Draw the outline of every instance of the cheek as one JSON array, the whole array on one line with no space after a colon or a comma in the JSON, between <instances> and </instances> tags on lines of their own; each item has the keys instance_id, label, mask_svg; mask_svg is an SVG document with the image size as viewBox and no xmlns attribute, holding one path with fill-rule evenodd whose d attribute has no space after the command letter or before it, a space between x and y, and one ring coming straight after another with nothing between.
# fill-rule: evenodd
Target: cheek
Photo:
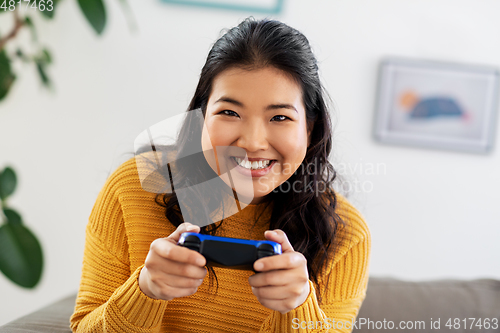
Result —
<instances>
[{"instance_id":1,"label":"cheek","mask_svg":"<svg viewBox=\"0 0 500 333\"><path fill-rule=\"evenodd\" d=\"M211 143L210 149L213 146L229 146L234 139L235 134L237 131L237 126L218 121L213 121L209 120L205 122L202 137L202 147L204 142Z\"/></svg>"},{"instance_id":2,"label":"cheek","mask_svg":"<svg viewBox=\"0 0 500 333\"><path fill-rule=\"evenodd\" d=\"M202 150L205 151L211 149L212 149L212 143L210 139L210 136L207 130L207 127L204 125L203 127L201 139Z\"/></svg>"},{"instance_id":3,"label":"cheek","mask_svg":"<svg viewBox=\"0 0 500 333\"><path fill-rule=\"evenodd\" d=\"M216 147L224 146L228 146L227 139L227 135L224 134L224 128L221 128L220 123L215 122L209 118L204 122L202 131L201 142L202 149L206 160L210 166L219 176L222 171L220 168L219 162L221 150ZM217 151L217 156L215 156Z\"/></svg>"},{"instance_id":4,"label":"cheek","mask_svg":"<svg viewBox=\"0 0 500 333\"><path fill-rule=\"evenodd\" d=\"M307 150L307 132L305 128L299 127L297 128L292 128L273 131L273 137L274 147L280 154L283 158L285 163L289 163L291 167L296 169L300 164L303 160L306 154Z\"/></svg>"}]
</instances>

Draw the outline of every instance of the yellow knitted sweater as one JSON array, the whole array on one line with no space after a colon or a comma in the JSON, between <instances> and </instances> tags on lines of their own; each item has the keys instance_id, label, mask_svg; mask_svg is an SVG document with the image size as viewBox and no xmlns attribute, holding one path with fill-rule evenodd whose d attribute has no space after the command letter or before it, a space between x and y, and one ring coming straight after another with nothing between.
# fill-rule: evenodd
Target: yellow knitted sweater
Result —
<instances>
[{"instance_id":1,"label":"yellow knitted sweater","mask_svg":"<svg viewBox=\"0 0 500 333\"><path fill-rule=\"evenodd\" d=\"M140 291L138 277L153 240L170 235L176 229L165 217L165 208L155 203L155 194L146 192L141 188L135 160L131 159L123 164L109 177L100 193L92 210L87 228L81 282L74 312L70 320L73 332L254 332L351 332L351 328L365 295L368 279L368 268L370 248L370 233L360 213L340 195L337 212L349 226L340 230L339 239L343 240L335 255L334 259L320 277L319 291L323 291L327 282L329 286L319 305L315 287L310 281L311 291L306 301L295 309L285 314L271 310L261 305L253 294L247 280L254 272L214 268L218 279L219 289L215 295L214 286L210 288L208 275L194 295L169 301L151 299ZM260 204L248 206L240 212L224 220L222 230L216 235L247 239L264 239L263 233L268 227L272 207L263 211L263 221L254 225L252 219L256 211L264 206Z\"/></svg>"}]
</instances>

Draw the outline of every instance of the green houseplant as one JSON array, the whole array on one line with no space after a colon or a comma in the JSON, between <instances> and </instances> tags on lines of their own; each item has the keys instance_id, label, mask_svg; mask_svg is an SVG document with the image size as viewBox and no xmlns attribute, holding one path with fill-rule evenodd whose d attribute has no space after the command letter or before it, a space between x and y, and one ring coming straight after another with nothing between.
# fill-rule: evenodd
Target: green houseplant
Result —
<instances>
[{"instance_id":1,"label":"green houseplant","mask_svg":"<svg viewBox=\"0 0 500 333\"><path fill-rule=\"evenodd\" d=\"M7 166L0 174L0 200L1 204L0 225L0 271L13 282L22 287L28 288L32 288L36 286L40 280L43 268L43 256L42 249L38 240L34 235L24 224L20 214L15 210L8 206L8 199L14 192L17 186L17 178L13 169Z\"/></svg>"},{"instance_id":2,"label":"green houseplant","mask_svg":"<svg viewBox=\"0 0 500 333\"><path fill-rule=\"evenodd\" d=\"M61 0L0 0L0 19L12 14L14 24L9 32L5 35L0 32L0 101L5 98L16 80L16 76L12 68L11 63L16 60L34 64L43 85L48 88L52 87L46 68L52 63L51 53L47 47L39 45L36 28L32 19L32 15L40 15L47 20L51 20ZM14 209L8 206L8 200L15 190L17 185L17 177L15 171L7 166L0 174L0 270L6 277L19 286L27 288L34 288L40 280L43 269L43 253L40 243L34 234L26 227L20 214ZM101 35L106 25L106 13L104 0L75 0L86 19L97 35ZM29 29L36 52L31 55L18 48L12 53L7 50L6 45L16 39L19 31L24 28ZM135 23L126 0L119 0L131 30L135 30Z\"/></svg>"},{"instance_id":3,"label":"green houseplant","mask_svg":"<svg viewBox=\"0 0 500 333\"><path fill-rule=\"evenodd\" d=\"M52 88L51 81L47 72L47 68L52 62L52 56L47 47L38 44L37 31L32 16L37 15L41 15L44 19L51 20L54 16L57 8L61 0L0 0L0 18L9 15L14 16L14 23L10 31L5 35L0 32L0 101L5 98L16 80L16 76L11 65L12 62L16 60L26 63L33 63L38 73L42 83L47 88ZM76 0L84 16L94 30L96 34L101 35L105 28L107 19L104 0ZM16 38L19 31L24 28L28 28L31 34L31 39L34 47L37 51L32 54L28 54L20 48L10 53L6 49L6 45ZM135 30L135 23L130 9L126 0L119 0L126 17L131 30Z\"/></svg>"}]
</instances>

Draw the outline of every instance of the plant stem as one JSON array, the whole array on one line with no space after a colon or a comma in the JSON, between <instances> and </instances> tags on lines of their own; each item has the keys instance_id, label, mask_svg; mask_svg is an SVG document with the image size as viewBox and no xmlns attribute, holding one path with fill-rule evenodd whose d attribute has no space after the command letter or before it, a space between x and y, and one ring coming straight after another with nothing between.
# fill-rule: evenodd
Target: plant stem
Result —
<instances>
[{"instance_id":1,"label":"plant stem","mask_svg":"<svg viewBox=\"0 0 500 333\"><path fill-rule=\"evenodd\" d=\"M0 39L0 51L3 49L8 40L14 38L20 29L24 24L24 22L21 18L16 10L14 10L13 13L15 17L15 23L13 28L9 34L4 37Z\"/></svg>"}]
</instances>

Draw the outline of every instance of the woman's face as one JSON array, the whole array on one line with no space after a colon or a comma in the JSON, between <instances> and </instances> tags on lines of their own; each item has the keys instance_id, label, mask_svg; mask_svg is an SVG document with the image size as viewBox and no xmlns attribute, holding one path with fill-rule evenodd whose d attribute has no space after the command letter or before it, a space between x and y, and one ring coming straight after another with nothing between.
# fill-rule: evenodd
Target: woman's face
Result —
<instances>
[{"instance_id":1,"label":"woman's face","mask_svg":"<svg viewBox=\"0 0 500 333\"><path fill-rule=\"evenodd\" d=\"M208 162L214 171L218 173L228 186L236 190L239 195L251 200L251 203L257 203L263 200L265 196L289 178L297 169L305 157L309 141L309 133L307 127L301 87L287 73L273 67L268 67L252 70L247 70L237 67L233 67L222 72L214 78L207 106L202 137L202 147ZM221 173L222 169L216 168L224 163L230 167L232 179ZM217 154L217 162L207 153L215 147ZM253 191L251 186L235 186L238 181L242 184L253 185Z\"/></svg>"}]
</instances>

